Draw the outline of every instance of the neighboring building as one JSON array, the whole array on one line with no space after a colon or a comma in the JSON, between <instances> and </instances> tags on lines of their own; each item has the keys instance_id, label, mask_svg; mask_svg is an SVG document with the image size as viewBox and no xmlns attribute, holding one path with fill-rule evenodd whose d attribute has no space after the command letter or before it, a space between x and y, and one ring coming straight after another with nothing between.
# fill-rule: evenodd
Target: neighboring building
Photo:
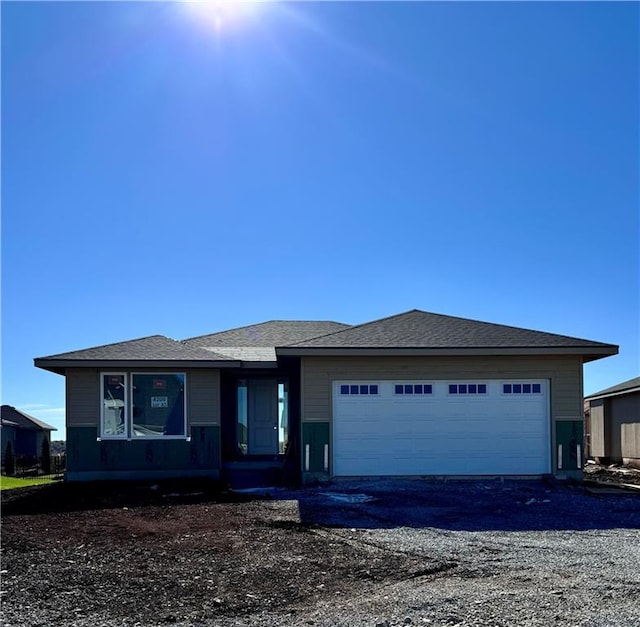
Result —
<instances>
[{"instance_id":1,"label":"neighboring building","mask_svg":"<svg viewBox=\"0 0 640 627\"><path fill-rule=\"evenodd\" d=\"M582 456L583 363L618 353L615 345L415 310L356 326L332 322L273 321L179 341L159 335L36 359L35 366L66 376L67 478L71 480L102 478L156 478L178 476L208 476L234 482L312 481L354 476L535 475L577 476L580 472Z\"/></svg>"},{"instance_id":2,"label":"neighboring building","mask_svg":"<svg viewBox=\"0 0 640 627\"><path fill-rule=\"evenodd\" d=\"M4 460L8 441L11 441L13 451L15 456L37 457L41 455L43 439L50 440L51 430L55 432L56 428L8 405L1 405L1 446L2 464Z\"/></svg>"},{"instance_id":3,"label":"neighboring building","mask_svg":"<svg viewBox=\"0 0 640 627\"><path fill-rule=\"evenodd\" d=\"M640 376L600 391L585 398L585 405L587 421L586 430L589 435L590 455L604 462L622 462L636 465L640 464Z\"/></svg>"}]
</instances>

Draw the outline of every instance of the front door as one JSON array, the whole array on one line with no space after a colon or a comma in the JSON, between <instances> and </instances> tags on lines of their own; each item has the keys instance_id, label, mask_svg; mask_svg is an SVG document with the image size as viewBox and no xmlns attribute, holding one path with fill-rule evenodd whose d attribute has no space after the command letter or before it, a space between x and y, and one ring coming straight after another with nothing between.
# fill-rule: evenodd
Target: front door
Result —
<instances>
[{"instance_id":1,"label":"front door","mask_svg":"<svg viewBox=\"0 0 640 627\"><path fill-rule=\"evenodd\" d=\"M274 379L249 379L247 384L248 455L278 455L278 382Z\"/></svg>"}]
</instances>

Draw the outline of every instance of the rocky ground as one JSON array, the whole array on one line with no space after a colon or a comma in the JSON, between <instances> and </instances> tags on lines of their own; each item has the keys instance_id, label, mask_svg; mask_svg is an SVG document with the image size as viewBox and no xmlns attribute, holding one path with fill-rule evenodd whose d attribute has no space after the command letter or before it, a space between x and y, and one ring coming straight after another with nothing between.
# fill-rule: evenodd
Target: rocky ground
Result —
<instances>
[{"instance_id":1,"label":"rocky ground","mask_svg":"<svg viewBox=\"0 0 640 627\"><path fill-rule=\"evenodd\" d=\"M374 626L411 625L640 626L640 494L589 493L583 486L529 481L441 482L399 480L343 483L303 490L274 489L255 493L223 493L204 485L73 486L63 484L3 493L2 558L2 621L7 626L73 625L83 627L150 625L219 626L297 625Z\"/></svg>"},{"instance_id":2,"label":"rocky ground","mask_svg":"<svg viewBox=\"0 0 640 627\"><path fill-rule=\"evenodd\" d=\"M640 469L628 467L616 464L606 466L590 463L585 468L584 476L585 482L595 482L605 484L612 484L620 486L630 485L640 486Z\"/></svg>"}]
</instances>

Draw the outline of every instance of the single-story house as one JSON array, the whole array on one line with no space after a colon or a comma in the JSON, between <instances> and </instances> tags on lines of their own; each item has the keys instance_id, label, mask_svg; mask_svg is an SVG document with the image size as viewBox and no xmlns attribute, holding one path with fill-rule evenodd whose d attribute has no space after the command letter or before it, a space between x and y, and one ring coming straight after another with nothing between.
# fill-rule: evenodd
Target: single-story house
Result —
<instances>
[{"instance_id":1,"label":"single-story house","mask_svg":"<svg viewBox=\"0 0 640 627\"><path fill-rule=\"evenodd\" d=\"M603 461L610 462L621 462L634 465L640 465L640 376L589 395L585 398L586 430L589 435L590 455Z\"/></svg>"},{"instance_id":2,"label":"single-story house","mask_svg":"<svg viewBox=\"0 0 640 627\"><path fill-rule=\"evenodd\" d=\"M56 428L9 405L2 405L0 409L1 433L1 446L2 464L4 461L8 442L10 442L14 456L37 457L41 455L43 439L50 441L50 435Z\"/></svg>"},{"instance_id":3,"label":"single-story house","mask_svg":"<svg viewBox=\"0 0 640 627\"><path fill-rule=\"evenodd\" d=\"M208 476L236 483L244 479L269 483L282 479L307 482L346 477L393 476L545 475L576 476L582 467L583 363L618 353L617 345L414 310L356 326L327 321L271 321L178 341L159 335L35 359L35 366L66 376L67 478L71 480L110 478L157 478L178 476Z\"/></svg>"}]
</instances>

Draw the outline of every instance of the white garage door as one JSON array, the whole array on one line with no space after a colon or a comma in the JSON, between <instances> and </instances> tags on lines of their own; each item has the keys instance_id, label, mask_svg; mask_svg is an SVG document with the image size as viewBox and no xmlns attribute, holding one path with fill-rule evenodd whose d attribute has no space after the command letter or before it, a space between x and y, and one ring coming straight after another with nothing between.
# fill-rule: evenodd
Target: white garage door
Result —
<instances>
[{"instance_id":1,"label":"white garage door","mask_svg":"<svg viewBox=\"0 0 640 627\"><path fill-rule=\"evenodd\" d=\"M333 386L333 475L338 476L531 474L541 474L550 472L549 403L548 382L544 380L434 381L414 381L336 381Z\"/></svg>"}]
</instances>

